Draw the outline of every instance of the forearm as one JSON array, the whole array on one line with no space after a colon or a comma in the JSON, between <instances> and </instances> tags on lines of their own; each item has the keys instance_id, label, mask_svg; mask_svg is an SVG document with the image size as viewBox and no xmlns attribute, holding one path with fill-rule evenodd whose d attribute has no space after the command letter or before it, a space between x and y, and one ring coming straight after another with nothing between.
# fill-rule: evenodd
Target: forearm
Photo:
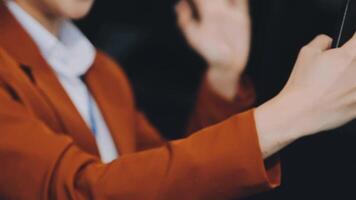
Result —
<instances>
[{"instance_id":1,"label":"forearm","mask_svg":"<svg viewBox=\"0 0 356 200\"><path fill-rule=\"evenodd\" d=\"M313 132L314 131L308 128L308 123L305 123L307 116L312 116L305 111L307 109L300 109L304 106L293 106L294 104L297 105L296 101L302 102L298 99L295 99L291 96L286 97L284 96L278 96L255 109L254 113L257 132L262 152L265 159L271 156L281 150L301 137Z\"/></svg>"}]
</instances>

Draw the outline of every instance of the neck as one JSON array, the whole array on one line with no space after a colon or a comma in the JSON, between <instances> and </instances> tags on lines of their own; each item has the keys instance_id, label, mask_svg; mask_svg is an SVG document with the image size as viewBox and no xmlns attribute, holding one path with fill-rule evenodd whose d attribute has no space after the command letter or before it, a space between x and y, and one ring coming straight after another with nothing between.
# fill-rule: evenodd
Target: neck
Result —
<instances>
[{"instance_id":1,"label":"neck","mask_svg":"<svg viewBox=\"0 0 356 200\"><path fill-rule=\"evenodd\" d=\"M60 24L62 20L62 18L47 14L41 10L41 5L32 5L35 3L29 3L29 1L27 0L17 0L16 3L29 14L33 17L46 29L55 36L58 37L59 33Z\"/></svg>"}]
</instances>

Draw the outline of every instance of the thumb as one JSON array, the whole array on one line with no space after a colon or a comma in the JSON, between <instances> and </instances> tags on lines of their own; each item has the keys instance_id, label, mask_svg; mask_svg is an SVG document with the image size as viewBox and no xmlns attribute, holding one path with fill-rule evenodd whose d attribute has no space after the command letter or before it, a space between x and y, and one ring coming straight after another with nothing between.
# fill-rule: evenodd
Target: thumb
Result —
<instances>
[{"instance_id":1,"label":"thumb","mask_svg":"<svg viewBox=\"0 0 356 200\"><path fill-rule=\"evenodd\" d=\"M323 52L330 49L333 41L329 36L325 35L319 35L306 46L308 47L318 51Z\"/></svg>"}]
</instances>

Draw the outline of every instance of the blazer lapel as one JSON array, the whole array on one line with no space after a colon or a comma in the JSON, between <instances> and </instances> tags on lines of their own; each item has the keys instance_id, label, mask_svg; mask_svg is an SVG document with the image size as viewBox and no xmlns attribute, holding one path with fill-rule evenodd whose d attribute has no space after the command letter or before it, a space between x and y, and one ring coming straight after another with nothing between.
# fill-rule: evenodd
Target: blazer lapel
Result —
<instances>
[{"instance_id":1,"label":"blazer lapel","mask_svg":"<svg viewBox=\"0 0 356 200\"><path fill-rule=\"evenodd\" d=\"M129 98L129 95L121 85L123 81L117 76L118 72L117 66L110 62L108 62L108 58L99 52L94 64L85 77L86 82L100 108L110 130L120 155L135 152L136 148L135 141L135 120L134 122L135 114L133 108L133 101Z\"/></svg>"},{"instance_id":2,"label":"blazer lapel","mask_svg":"<svg viewBox=\"0 0 356 200\"><path fill-rule=\"evenodd\" d=\"M36 81L36 85L40 91L57 113L59 120L62 124L65 133L71 136L77 144L79 146L84 150L90 153L98 156L99 154L94 137L70 99L61 85L52 69L43 58L39 50L30 37L11 14L3 3L0 3L0 46L4 48L18 63L25 65L29 67Z\"/></svg>"}]
</instances>

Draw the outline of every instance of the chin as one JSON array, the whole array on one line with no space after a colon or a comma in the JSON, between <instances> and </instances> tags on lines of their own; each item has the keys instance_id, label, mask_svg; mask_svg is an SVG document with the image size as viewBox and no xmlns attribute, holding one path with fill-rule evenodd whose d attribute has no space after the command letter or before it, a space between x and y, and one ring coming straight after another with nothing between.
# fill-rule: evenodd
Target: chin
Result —
<instances>
[{"instance_id":1,"label":"chin","mask_svg":"<svg viewBox=\"0 0 356 200\"><path fill-rule=\"evenodd\" d=\"M92 1L88 0L77 0L82 2L77 3L77 5L75 6L71 6L71 7L67 9L63 9L64 13L65 11L65 16L70 19L77 20L75 19L80 19L86 17L89 13L92 7Z\"/></svg>"},{"instance_id":2,"label":"chin","mask_svg":"<svg viewBox=\"0 0 356 200\"><path fill-rule=\"evenodd\" d=\"M84 18L88 15L89 11L89 10L85 12L76 12L68 13L66 14L67 18L74 20L78 20Z\"/></svg>"}]
</instances>

